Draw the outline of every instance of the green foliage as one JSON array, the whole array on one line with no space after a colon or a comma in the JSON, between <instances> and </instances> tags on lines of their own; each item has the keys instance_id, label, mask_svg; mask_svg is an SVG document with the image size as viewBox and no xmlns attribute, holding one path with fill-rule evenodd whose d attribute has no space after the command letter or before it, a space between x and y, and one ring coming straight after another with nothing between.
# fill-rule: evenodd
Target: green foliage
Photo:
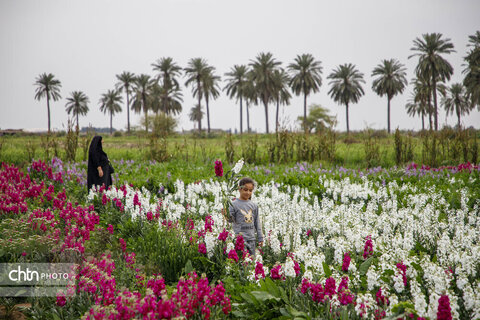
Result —
<instances>
[{"instance_id":1,"label":"green foliage","mask_svg":"<svg viewBox=\"0 0 480 320\"><path fill-rule=\"evenodd\" d=\"M365 133L364 142L365 158L367 165L367 167L371 167L378 166L380 163L380 153L378 139L373 136L373 132L371 129L367 129L363 132Z\"/></svg>"},{"instance_id":2,"label":"green foliage","mask_svg":"<svg viewBox=\"0 0 480 320\"><path fill-rule=\"evenodd\" d=\"M313 132L319 133L323 131L334 123L335 118L328 113L328 109L324 108L320 105L316 104L309 105L309 113L306 120L307 130L309 132L315 131ZM298 116L297 121L303 125L303 116Z\"/></svg>"},{"instance_id":3,"label":"green foliage","mask_svg":"<svg viewBox=\"0 0 480 320\"><path fill-rule=\"evenodd\" d=\"M77 149L78 147L78 139L79 135L78 126L76 126L76 130L74 132L73 128L73 124L69 121L68 120L67 131L65 146L66 160L67 161L75 161Z\"/></svg>"},{"instance_id":4,"label":"green foliage","mask_svg":"<svg viewBox=\"0 0 480 320\"><path fill-rule=\"evenodd\" d=\"M225 152L228 163L233 163L235 154L235 152L232 137L231 133L227 134L225 141Z\"/></svg>"}]
</instances>

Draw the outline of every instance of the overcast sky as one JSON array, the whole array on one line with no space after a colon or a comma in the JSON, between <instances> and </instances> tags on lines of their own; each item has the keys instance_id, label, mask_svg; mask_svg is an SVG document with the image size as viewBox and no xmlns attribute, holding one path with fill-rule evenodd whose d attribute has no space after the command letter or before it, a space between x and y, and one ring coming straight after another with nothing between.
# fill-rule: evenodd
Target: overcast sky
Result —
<instances>
[{"instance_id":1,"label":"overcast sky","mask_svg":"<svg viewBox=\"0 0 480 320\"><path fill-rule=\"evenodd\" d=\"M64 130L68 117L65 108L66 99L72 91L81 90L90 98L89 111L86 117L80 117L80 126L109 127L109 116L98 111L100 95L115 87L116 75L124 71L154 75L151 64L161 57L172 57L181 67L185 67L191 58L200 57L206 59L223 78L234 64L248 64L261 52L270 52L286 67L298 54L309 53L322 63L323 70L321 91L308 97L308 104L321 104L337 117L339 130L346 130L345 107L337 104L328 95L329 85L327 77L339 64L352 63L365 75L364 95L359 102L350 106L350 130L361 130L368 126L379 129L387 126L387 101L371 91L371 71L383 59L395 58L406 66L408 81L412 79L417 58L407 59L412 53L413 40L425 33L438 32L451 39L457 51L444 57L454 66L454 74L450 83L462 81L463 59L467 51L468 36L480 29L480 1L474 0L375 0L324 1L318 0L273 1L255 0L160 0L154 1L84 0L80 1L48 0L0 0L0 128L47 128L47 113L46 100L34 100L36 77L42 73L53 73L62 84L62 99L51 103L52 128ZM223 92L219 99L210 102L211 128L239 129L239 107L235 100L229 100ZM392 100L392 128L421 129L421 119L407 116L405 106L412 90L410 84L405 92ZM195 102L190 89L184 87L185 78L181 78L184 100L177 130L188 130L194 127L187 115ZM303 99L295 96L289 106L281 107L281 122L291 127L295 125L297 117L303 114ZM260 132L265 132L265 118L263 105L251 107L251 127ZM480 128L480 112L476 109L461 121L465 125ZM113 118L113 126L118 129L126 129L127 115L125 108ZM442 109L438 123L454 125L457 120L452 116L446 118ZM269 108L270 128L274 128L274 108L273 104ZM131 123L138 126L140 116L131 113ZM206 128L206 118L201 125Z\"/></svg>"}]
</instances>

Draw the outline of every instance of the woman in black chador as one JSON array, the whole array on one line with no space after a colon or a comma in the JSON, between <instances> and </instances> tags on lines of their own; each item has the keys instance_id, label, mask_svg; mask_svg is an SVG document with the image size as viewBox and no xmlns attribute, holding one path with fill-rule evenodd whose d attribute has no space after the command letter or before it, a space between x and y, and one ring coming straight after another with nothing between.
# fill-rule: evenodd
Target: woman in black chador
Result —
<instances>
[{"instance_id":1,"label":"woman in black chador","mask_svg":"<svg viewBox=\"0 0 480 320\"><path fill-rule=\"evenodd\" d=\"M90 190L93 185L100 186L104 184L107 189L112 184L111 171L107 154L103 151L102 146L102 136L95 136L92 140L89 149L87 179L88 190Z\"/></svg>"}]
</instances>

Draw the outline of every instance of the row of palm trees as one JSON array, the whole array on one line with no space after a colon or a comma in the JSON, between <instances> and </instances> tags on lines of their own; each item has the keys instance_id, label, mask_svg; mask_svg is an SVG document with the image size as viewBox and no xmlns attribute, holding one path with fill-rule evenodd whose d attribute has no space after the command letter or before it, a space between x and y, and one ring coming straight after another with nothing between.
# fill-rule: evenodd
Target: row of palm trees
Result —
<instances>
[{"instance_id":1,"label":"row of palm trees","mask_svg":"<svg viewBox=\"0 0 480 320\"><path fill-rule=\"evenodd\" d=\"M127 129L130 133L130 109L138 113L144 112L145 118L145 129L148 133L148 111L170 115L176 115L182 111L182 94L179 81L183 70L186 87L191 87L193 97L197 98L197 104L191 110L189 116L192 121L198 122L198 129L201 130L201 121L203 117L202 99L205 103L207 122L207 131L210 132L210 117L209 102L220 97L220 76L216 74L216 69L203 58L192 58L185 68L181 68L169 57L164 57L151 64L156 76L126 72L116 75L117 81L115 90L109 90L100 98L100 111L110 114L110 126L112 130L112 118L115 113L121 112L123 100L121 94L126 93ZM448 114L456 113L460 128L460 117L470 112L475 105L480 105L480 30L468 38L470 50L465 58L467 64L464 81L447 87L446 83L453 73L453 68L443 56L454 52L454 47L451 41L438 33L425 34L413 41L412 54L409 58L418 58L413 85L412 97L406 106L408 114L412 116L419 115L422 120L422 129L425 129L424 118L428 116L431 129L438 130L438 92L442 96L441 102ZM264 104L266 132L269 133L269 104L276 104L275 128L278 132L279 122L279 104L288 105L293 94L304 97L303 127L307 133L307 98L311 94L319 91L322 84L322 64L310 54L299 55L284 69L280 61L276 60L270 52L258 54L248 65L235 65L225 74L226 84L223 89L230 98L236 99L240 106L240 133L243 133L243 103L246 102L247 118L247 130L250 131L249 118L249 104ZM365 93L361 84L365 84L364 75L351 62L337 66L328 76L330 88L328 92L332 99L346 108L346 128L349 133L349 106L357 102ZM396 59L383 60L372 70L372 90L380 96L387 98L387 131L391 132L390 117L391 99L404 91L407 85L406 68ZM48 112L48 128L50 132L50 100L57 100L61 98L60 91L61 83L51 74L42 74L36 80L36 100L46 97ZM78 126L78 115L87 115L89 98L82 91L74 91L67 100L66 111L74 115Z\"/></svg>"}]
</instances>

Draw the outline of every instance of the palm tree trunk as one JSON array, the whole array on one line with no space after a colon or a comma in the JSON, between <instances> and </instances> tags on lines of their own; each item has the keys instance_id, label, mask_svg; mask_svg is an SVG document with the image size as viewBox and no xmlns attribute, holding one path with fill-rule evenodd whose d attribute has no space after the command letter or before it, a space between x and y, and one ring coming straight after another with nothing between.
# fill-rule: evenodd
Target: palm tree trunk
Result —
<instances>
[{"instance_id":1,"label":"palm tree trunk","mask_svg":"<svg viewBox=\"0 0 480 320\"><path fill-rule=\"evenodd\" d=\"M49 93L48 89L46 95L47 99L47 103L48 117L48 133L50 133L51 129L50 118L50 114L49 97Z\"/></svg>"},{"instance_id":2,"label":"palm tree trunk","mask_svg":"<svg viewBox=\"0 0 480 320\"><path fill-rule=\"evenodd\" d=\"M421 116L422 122L422 131L426 130L425 129L424 122L424 115L422 112Z\"/></svg>"},{"instance_id":3,"label":"palm tree trunk","mask_svg":"<svg viewBox=\"0 0 480 320\"><path fill-rule=\"evenodd\" d=\"M129 100L129 96L128 87L126 88L127 102L127 132L130 133L130 125L129 108L130 104Z\"/></svg>"},{"instance_id":4,"label":"palm tree trunk","mask_svg":"<svg viewBox=\"0 0 480 320\"><path fill-rule=\"evenodd\" d=\"M113 132L112 127L112 123L113 115L111 111L110 113L110 134L111 136Z\"/></svg>"},{"instance_id":5,"label":"palm tree trunk","mask_svg":"<svg viewBox=\"0 0 480 320\"><path fill-rule=\"evenodd\" d=\"M210 133L210 126L209 109L209 102L208 95L205 96L206 103L207 119L207 132Z\"/></svg>"},{"instance_id":6,"label":"palm tree trunk","mask_svg":"<svg viewBox=\"0 0 480 320\"><path fill-rule=\"evenodd\" d=\"M432 115L431 98L429 94L428 101L428 105L429 121L429 130L432 130L433 129L432 116Z\"/></svg>"},{"instance_id":7,"label":"palm tree trunk","mask_svg":"<svg viewBox=\"0 0 480 320\"><path fill-rule=\"evenodd\" d=\"M146 97L144 96L143 95L142 100L145 116L145 121L146 133L148 133L148 109L146 103Z\"/></svg>"},{"instance_id":8,"label":"palm tree trunk","mask_svg":"<svg viewBox=\"0 0 480 320\"><path fill-rule=\"evenodd\" d=\"M347 136L349 133L349 117L348 106L348 102L346 105L346 118L347 132Z\"/></svg>"},{"instance_id":9,"label":"palm tree trunk","mask_svg":"<svg viewBox=\"0 0 480 320\"><path fill-rule=\"evenodd\" d=\"M388 97L387 115L388 126L387 129L389 135L391 131L390 122L390 107L391 97Z\"/></svg>"},{"instance_id":10,"label":"palm tree trunk","mask_svg":"<svg viewBox=\"0 0 480 320\"><path fill-rule=\"evenodd\" d=\"M307 107L306 109L307 103L307 96L305 92L304 97L304 120L303 118L304 126L304 131L306 135L307 132Z\"/></svg>"},{"instance_id":11,"label":"palm tree trunk","mask_svg":"<svg viewBox=\"0 0 480 320\"><path fill-rule=\"evenodd\" d=\"M460 117L460 112L459 108L456 108L456 110L458 121L458 129L460 132L460 124L461 126Z\"/></svg>"},{"instance_id":12,"label":"palm tree trunk","mask_svg":"<svg viewBox=\"0 0 480 320\"><path fill-rule=\"evenodd\" d=\"M268 116L268 101L265 96L263 100L264 104L265 112L266 128L266 132L267 134L269 133Z\"/></svg>"},{"instance_id":13,"label":"palm tree trunk","mask_svg":"<svg viewBox=\"0 0 480 320\"><path fill-rule=\"evenodd\" d=\"M277 99L276 112L276 133L278 133L279 121L279 99Z\"/></svg>"},{"instance_id":14,"label":"palm tree trunk","mask_svg":"<svg viewBox=\"0 0 480 320\"><path fill-rule=\"evenodd\" d=\"M246 107L247 121L247 132L250 133L251 129L250 131L249 116L249 104L247 99L246 103Z\"/></svg>"},{"instance_id":15,"label":"palm tree trunk","mask_svg":"<svg viewBox=\"0 0 480 320\"><path fill-rule=\"evenodd\" d=\"M438 131L438 115L437 102L436 85L436 81L434 77L433 78L433 91L434 105L434 109L435 115L434 113L435 127L435 131Z\"/></svg>"},{"instance_id":16,"label":"palm tree trunk","mask_svg":"<svg viewBox=\"0 0 480 320\"><path fill-rule=\"evenodd\" d=\"M241 136L243 132L243 126L242 111L242 96L240 96L240 132Z\"/></svg>"},{"instance_id":17,"label":"palm tree trunk","mask_svg":"<svg viewBox=\"0 0 480 320\"><path fill-rule=\"evenodd\" d=\"M77 128L79 128L79 121L78 112L76 115Z\"/></svg>"}]
</instances>

